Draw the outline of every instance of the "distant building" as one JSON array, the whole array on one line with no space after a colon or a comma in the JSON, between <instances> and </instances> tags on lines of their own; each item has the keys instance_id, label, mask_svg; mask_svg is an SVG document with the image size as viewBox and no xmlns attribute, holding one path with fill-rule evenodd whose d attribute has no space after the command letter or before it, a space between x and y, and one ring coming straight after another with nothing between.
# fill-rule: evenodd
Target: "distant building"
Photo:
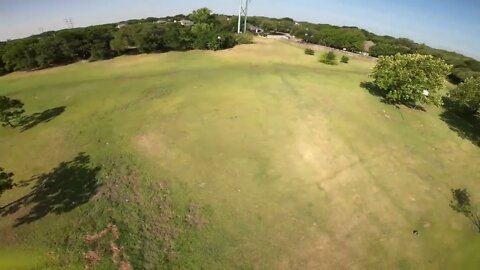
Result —
<instances>
[{"instance_id":1,"label":"distant building","mask_svg":"<svg viewBox=\"0 0 480 270\"><path fill-rule=\"evenodd\" d=\"M269 34L268 33L267 38L271 39L280 40L290 40L290 37L286 35L277 33L273 33L275 34Z\"/></svg>"},{"instance_id":2,"label":"distant building","mask_svg":"<svg viewBox=\"0 0 480 270\"><path fill-rule=\"evenodd\" d=\"M120 24L119 24L115 27L118 29L120 29L126 26L127 24L122 23Z\"/></svg>"},{"instance_id":3,"label":"distant building","mask_svg":"<svg viewBox=\"0 0 480 270\"><path fill-rule=\"evenodd\" d=\"M165 20L157 20L156 23L159 24L164 24L168 22Z\"/></svg>"},{"instance_id":4,"label":"distant building","mask_svg":"<svg viewBox=\"0 0 480 270\"><path fill-rule=\"evenodd\" d=\"M194 25L194 22L189 20L181 19L183 20L177 21L183 26L190 27Z\"/></svg>"},{"instance_id":5,"label":"distant building","mask_svg":"<svg viewBox=\"0 0 480 270\"><path fill-rule=\"evenodd\" d=\"M290 40L296 42L301 43L303 40L292 35L288 33L278 32L274 32L268 35L267 34L267 38L279 40Z\"/></svg>"},{"instance_id":6,"label":"distant building","mask_svg":"<svg viewBox=\"0 0 480 270\"><path fill-rule=\"evenodd\" d=\"M248 28L250 32L258 35L262 35L264 32L264 30L258 27L252 25L251 24Z\"/></svg>"}]
</instances>

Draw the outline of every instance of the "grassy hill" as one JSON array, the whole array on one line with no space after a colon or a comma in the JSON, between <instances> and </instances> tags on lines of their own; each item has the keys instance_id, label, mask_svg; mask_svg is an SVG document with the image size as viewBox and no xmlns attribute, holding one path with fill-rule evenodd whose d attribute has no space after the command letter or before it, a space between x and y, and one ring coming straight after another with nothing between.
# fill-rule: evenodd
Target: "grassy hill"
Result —
<instances>
[{"instance_id":1,"label":"grassy hill","mask_svg":"<svg viewBox=\"0 0 480 270\"><path fill-rule=\"evenodd\" d=\"M477 253L480 243L479 235L467 219L449 209L450 188L467 187L474 196L480 192L477 184L480 149L469 141L461 138L440 117L441 109L429 107L424 111L384 104L360 85L369 80L368 74L374 62L353 58L348 65L327 66L317 62L317 58L303 54L303 49L289 43L258 39L255 44L239 46L231 50L212 52L197 51L120 57L106 61L77 64L35 72L15 73L0 78L0 94L23 100L31 118L19 129L0 128L0 166L15 173L16 187L0 196L0 269L84 269L85 264L107 270L129 264L136 269L176 268L333 269L475 269L480 263Z\"/></svg>"}]
</instances>

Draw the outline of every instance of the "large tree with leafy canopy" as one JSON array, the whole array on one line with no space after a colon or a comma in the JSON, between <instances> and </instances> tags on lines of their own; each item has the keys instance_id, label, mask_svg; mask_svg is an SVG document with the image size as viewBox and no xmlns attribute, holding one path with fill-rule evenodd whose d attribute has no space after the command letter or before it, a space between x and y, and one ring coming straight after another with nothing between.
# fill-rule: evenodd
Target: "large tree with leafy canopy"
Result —
<instances>
[{"instance_id":1,"label":"large tree with leafy canopy","mask_svg":"<svg viewBox=\"0 0 480 270\"><path fill-rule=\"evenodd\" d=\"M194 11L189 16L190 20L191 19L197 24L203 23L211 25L215 24L215 17L210 9L209 9L205 7Z\"/></svg>"},{"instance_id":2,"label":"large tree with leafy canopy","mask_svg":"<svg viewBox=\"0 0 480 270\"><path fill-rule=\"evenodd\" d=\"M397 54L393 56L380 56L371 74L377 87L384 91L386 99L390 102L395 103L403 103L414 104L418 102L424 104L433 104L437 106L441 104L441 95L440 90L443 88L445 80L451 70L451 66L446 64L444 60L429 55L411 54Z\"/></svg>"}]
</instances>

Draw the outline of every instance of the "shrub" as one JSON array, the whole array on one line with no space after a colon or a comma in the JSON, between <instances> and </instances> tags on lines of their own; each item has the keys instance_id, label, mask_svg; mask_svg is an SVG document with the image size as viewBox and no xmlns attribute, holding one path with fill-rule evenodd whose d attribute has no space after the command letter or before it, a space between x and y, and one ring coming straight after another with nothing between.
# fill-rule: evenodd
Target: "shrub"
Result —
<instances>
[{"instance_id":1,"label":"shrub","mask_svg":"<svg viewBox=\"0 0 480 270\"><path fill-rule=\"evenodd\" d=\"M348 63L349 61L349 57L348 57L344 55L345 56L342 56L340 61L343 63Z\"/></svg>"},{"instance_id":2,"label":"shrub","mask_svg":"<svg viewBox=\"0 0 480 270\"><path fill-rule=\"evenodd\" d=\"M252 44L253 42L253 36L254 35L246 33L248 34L236 34L235 38L237 43L240 44Z\"/></svg>"},{"instance_id":3,"label":"shrub","mask_svg":"<svg viewBox=\"0 0 480 270\"><path fill-rule=\"evenodd\" d=\"M441 105L441 99L440 90L443 88L446 77L451 72L451 66L446 64L444 60L436 58L430 55L410 54L397 54L394 56L380 56L370 76L374 79L374 82L379 89L385 92L387 101L395 103L402 103L409 104L418 102L428 104Z\"/></svg>"},{"instance_id":4,"label":"shrub","mask_svg":"<svg viewBox=\"0 0 480 270\"><path fill-rule=\"evenodd\" d=\"M478 78L468 78L455 89L451 90L449 94L451 99L459 111L466 112L470 114L476 114L480 109L480 77Z\"/></svg>"},{"instance_id":5,"label":"shrub","mask_svg":"<svg viewBox=\"0 0 480 270\"><path fill-rule=\"evenodd\" d=\"M337 63L336 58L337 60L337 57L334 52L330 51L330 52L322 54L320 57L319 61L325 64L332 65L336 65Z\"/></svg>"},{"instance_id":6,"label":"shrub","mask_svg":"<svg viewBox=\"0 0 480 270\"><path fill-rule=\"evenodd\" d=\"M306 48L304 52L306 55L314 55L315 54L314 50L310 49L311 48Z\"/></svg>"},{"instance_id":7,"label":"shrub","mask_svg":"<svg viewBox=\"0 0 480 270\"><path fill-rule=\"evenodd\" d=\"M213 50L219 50L231 48L235 46L236 44L236 40L233 34L226 32L217 35L213 37L213 41L212 39L208 44L208 49Z\"/></svg>"}]
</instances>

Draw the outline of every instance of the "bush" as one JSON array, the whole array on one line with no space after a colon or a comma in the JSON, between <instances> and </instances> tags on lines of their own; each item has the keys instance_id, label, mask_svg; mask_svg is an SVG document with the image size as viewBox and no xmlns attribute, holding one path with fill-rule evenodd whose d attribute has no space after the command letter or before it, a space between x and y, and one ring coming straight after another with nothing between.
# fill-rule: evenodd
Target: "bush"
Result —
<instances>
[{"instance_id":1,"label":"bush","mask_svg":"<svg viewBox=\"0 0 480 270\"><path fill-rule=\"evenodd\" d=\"M342 56L340 61L343 63L347 64L349 61L349 57L348 57L344 55L345 56Z\"/></svg>"},{"instance_id":2,"label":"bush","mask_svg":"<svg viewBox=\"0 0 480 270\"><path fill-rule=\"evenodd\" d=\"M319 61L325 64L332 65L336 65L337 63L336 58L337 60L337 57L334 52L330 51L330 52L322 54L320 57Z\"/></svg>"},{"instance_id":3,"label":"bush","mask_svg":"<svg viewBox=\"0 0 480 270\"><path fill-rule=\"evenodd\" d=\"M374 79L374 82L378 88L386 93L386 100L393 103L401 103L410 104L418 102L428 104L440 105L441 101L440 90L443 88L446 77L451 72L451 66L446 64L444 60L436 58L430 55L410 54L397 54L394 56L380 56L370 76Z\"/></svg>"},{"instance_id":4,"label":"bush","mask_svg":"<svg viewBox=\"0 0 480 270\"><path fill-rule=\"evenodd\" d=\"M237 44L252 44L253 42L253 36L254 35L246 33L248 34L236 34L235 37Z\"/></svg>"},{"instance_id":5,"label":"bush","mask_svg":"<svg viewBox=\"0 0 480 270\"><path fill-rule=\"evenodd\" d=\"M460 84L456 89L451 90L449 94L452 101L455 105L459 111L465 112L471 114L477 113L480 109L480 77L478 78L469 78L465 80L465 82Z\"/></svg>"},{"instance_id":6,"label":"bush","mask_svg":"<svg viewBox=\"0 0 480 270\"><path fill-rule=\"evenodd\" d=\"M310 49L311 48L306 48L304 52L306 55L314 55L315 54L314 50Z\"/></svg>"},{"instance_id":7,"label":"bush","mask_svg":"<svg viewBox=\"0 0 480 270\"><path fill-rule=\"evenodd\" d=\"M226 49L234 47L237 43L237 42L233 34L226 32L224 33L219 34L216 36L214 36L213 40L209 42L208 47L208 49L213 50L219 50Z\"/></svg>"}]
</instances>

